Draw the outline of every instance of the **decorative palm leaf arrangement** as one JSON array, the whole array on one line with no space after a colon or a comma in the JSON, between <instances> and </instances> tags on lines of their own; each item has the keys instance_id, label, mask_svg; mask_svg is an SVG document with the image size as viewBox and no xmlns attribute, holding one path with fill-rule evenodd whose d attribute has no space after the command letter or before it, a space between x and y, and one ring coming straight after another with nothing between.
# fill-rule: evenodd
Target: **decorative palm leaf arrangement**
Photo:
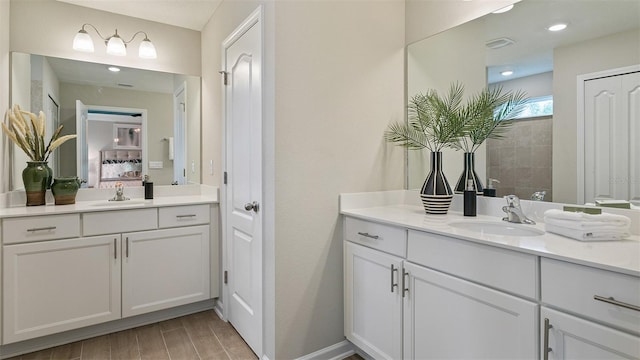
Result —
<instances>
[{"instance_id":1,"label":"decorative palm leaf arrangement","mask_svg":"<svg viewBox=\"0 0 640 360\"><path fill-rule=\"evenodd\" d=\"M391 124L385 134L385 140L413 150L426 149L436 153L447 147L473 152L488 138L501 138L507 126L511 125L513 120L523 109L526 102L526 94L522 91L502 93L502 88L485 89L472 97L463 105L464 86L458 83L453 83L445 97L440 97L436 91L432 89L425 94L417 94L410 101L408 111L408 122Z\"/></svg>"},{"instance_id":2,"label":"decorative palm leaf arrangement","mask_svg":"<svg viewBox=\"0 0 640 360\"><path fill-rule=\"evenodd\" d=\"M46 129L44 112L40 111L38 116L30 112L21 110L18 105L14 105L13 109L9 109L5 115L4 122L1 124L3 132L17 145L21 148L32 161L47 161L52 152L66 141L74 138L78 135L70 135L60 136L63 126L61 124L56 130L46 146L44 137Z\"/></svg>"}]
</instances>

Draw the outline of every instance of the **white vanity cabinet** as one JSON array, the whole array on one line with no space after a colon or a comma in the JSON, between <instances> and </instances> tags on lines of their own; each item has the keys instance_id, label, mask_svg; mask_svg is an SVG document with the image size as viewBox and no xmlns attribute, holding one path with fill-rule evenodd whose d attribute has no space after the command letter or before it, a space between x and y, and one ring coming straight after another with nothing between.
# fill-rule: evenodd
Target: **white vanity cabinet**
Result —
<instances>
[{"instance_id":1,"label":"white vanity cabinet","mask_svg":"<svg viewBox=\"0 0 640 360\"><path fill-rule=\"evenodd\" d=\"M534 300L537 295L537 257L433 234L404 229L345 217L345 332L347 339L376 359L440 359L444 358L469 359L505 358L512 359L536 359L538 352L538 304Z\"/></svg>"},{"instance_id":2,"label":"white vanity cabinet","mask_svg":"<svg viewBox=\"0 0 640 360\"><path fill-rule=\"evenodd\" d=\"M406 252L406 230L351 218L346 218L345 223L345 255L344 259L345 289L345 333L347 338L376 359L401 359L402 352L402 265Z\"/></svg>"},{"instance_id":3,"label":"white vanity cabinet","mask_svg":"<svg viewBox=\"0 0 640 360\"><path fill-rule=\"evenodd\" d=\"M205 225L123 234L122 281L122 316L126 317L185 304L209 298L209 226Z\"/></svg>"},{"instance_id":4,"label":"white vanity cabinet","mask_svg":"<svg viewBox=\"0 0 640 360\"><path fill-rule=\"evenodd\" d=\"M584 359L588 358L607 359L640 359L640 320L640 279L633 276L550 259L541 258L542 306L540 319L541 339L541 352L544 359Z\"/></svg>"},{"instance_id":5,"label":"white vanity cabinet","mask_svg":"<svg viewBox=\"0 0 640 360\"><path fill-rule=\"evenodd\" d=\"M3 263L3 345L64 331L205 300L211 297L211 248L211 208L208 204L85 212L57 215L26 216L2 219Z\"/></svg>"},{"instance_id":6,"label":"white vanity cabinet","mask_svg":"<svg viewBox=\"0 0 640 360\"><path fill-rule=\"evenodd\" d=\"M121 273L120 236L98 236L93 237L29 243L4 246L3 264L3 343L5 344L117 319L121 317L120 298L121 292L120 281Z\"/></svg>"},{"instance_id":7,"label":"white vanity cabinet","mask_svg":"<svg viewBox=\"0 0 640 360\"><path fill-rule=\"evenodd\" d=\"M537 332L538 304L522 297L536 296L536 257L443 236L409 230L408 239L408 259L403 266L408 278L406 286L407 293L404 299L404 359L534 359L537 355Z\"/></svg>"}]
</instances>

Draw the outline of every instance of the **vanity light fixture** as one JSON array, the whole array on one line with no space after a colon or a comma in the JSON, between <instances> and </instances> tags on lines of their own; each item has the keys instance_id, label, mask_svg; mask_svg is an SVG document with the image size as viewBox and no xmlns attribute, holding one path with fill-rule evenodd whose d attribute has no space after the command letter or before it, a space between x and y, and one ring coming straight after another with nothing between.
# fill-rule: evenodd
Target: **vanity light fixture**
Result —
<instances>
[{"instance_id":1,"label":"vanity light fixture","mask_svg":"<svg viewBox=\"0 0 640 360\"><path fill-rule=\"evenodd\" d=\"M503 76L511 76L513 73L513 71L509 70L504 70L506 71L502 71L501 74Z\"/></svg>"},{"instance_id":2,"label":"vanity light fixture","mask_svg":"<svg viewBox=\"0 0 640 360\"><path fill-rule=\"evenodd\" d=\"M127 44L131 43L138 34L144 35L144 38L141 43L139 48L138 57L146 59L153 59L157 58L157 53L154 46L144 31L138 31L132 36L130 40L126 41L121 38L116 29L114 34L106 38L102 36L95 26L87 23L82 25L82 27L76 35L73 41L73 49L78 51L89 52L94 52L94 46L91 37L85 29L85 26L92 28L105 43L107 47L107 53L111 55L120 56L125 56Z\"/></svg>"},{"instance_id":3,"label":"vanity light fixture","mask_svg":"<svg viewBox=\"0 0 640 360\"><path fill-rule=\"evenodd\" d=\"M567 24L563 23L557 23L559 24L555 24L547 28L548 30L553 32L560 31L561 31L567 28Z\"/></svg>"},{"instance_id":4,"label":"vanity light fixture","mask_svg":"<svg viewBox=\"0 0 640 360\"><path fill-rule=\"evenodd\" d=\"M507 12L514 8L514 4L512 4L507 6L506 6L497 10L492 13L494 14L499 14Z\"/></svg>"}]
</instances>

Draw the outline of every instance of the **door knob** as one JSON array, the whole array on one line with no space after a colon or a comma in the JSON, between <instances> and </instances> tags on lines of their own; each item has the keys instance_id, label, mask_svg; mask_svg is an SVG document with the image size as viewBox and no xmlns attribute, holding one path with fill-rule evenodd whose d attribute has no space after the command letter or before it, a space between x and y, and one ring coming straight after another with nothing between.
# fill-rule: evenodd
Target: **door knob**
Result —
<instances>
[{"instance_id":1,"label":"door knob","mask_svg":"<svg viewBox=\"0 0 640 360\"><path fill-rule=\"evenodd\" d=\"M245 204L244 208L245 208L246 211L250 211L252 210L257 213L259 210L259 205L255 200L254 202Z\"/></svg>"}]
</instances>

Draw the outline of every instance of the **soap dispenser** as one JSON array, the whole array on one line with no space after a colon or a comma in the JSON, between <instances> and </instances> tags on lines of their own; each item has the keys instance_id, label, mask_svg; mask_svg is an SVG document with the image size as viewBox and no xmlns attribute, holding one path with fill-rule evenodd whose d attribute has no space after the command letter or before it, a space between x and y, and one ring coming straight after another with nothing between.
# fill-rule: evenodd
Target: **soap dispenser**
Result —
<instances>
[{"instance_id":1,"label":"soap dispenser","mask_svg":"<svg viewBox=\"0 0 640 360\"><path fill-rule=\"evenodd\" d=\"M473 179L469 179L467 182L467 186L463 194L464 199L464 207L463 211L465 216L476 216L476 192Z\"/></svg>"},{"instance_id":2,"label":"soap dispenser","mask_svg":"<svg viewBox=\"0 0 640 360\"><path fill-rule=\"evenodd\" d=\"M488 178L487 187L484 188L483 192L483 196L490 197L496 197L496 190L494 186L494 183L499 183L501 182L496 179L490 178Z\"/></svg>"},{"instance_id":3,"label":"soap dispenser","mask_svg":"<svg viewBox=\"0 0 640 360\"><path fill-rule=\"evenodd\" d=\"M144 191L145 199L153 199L153 182L149 181L150 179L148 175L145 175L144 178Z\"/></svg>"}]
</instances>

